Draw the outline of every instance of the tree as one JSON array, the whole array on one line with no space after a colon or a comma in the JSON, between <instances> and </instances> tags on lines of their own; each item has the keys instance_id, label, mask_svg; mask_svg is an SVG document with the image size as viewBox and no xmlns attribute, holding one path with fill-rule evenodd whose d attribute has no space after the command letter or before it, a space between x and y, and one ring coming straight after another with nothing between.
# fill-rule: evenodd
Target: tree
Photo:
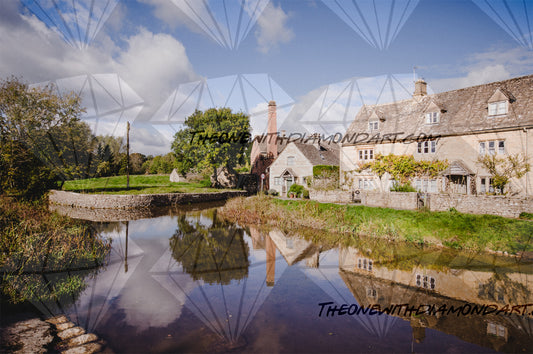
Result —
<instances>
[{"instance_id":1,"label":"tree","mask_svg":"<svg viewBox=\"0 0 533 354\"><path fill-rule=\"evenodd\" d=\"M184 129L176 133L171 147L177 159L176 165L179 173L184 174L194 168L201 169L208 167L212 169L215 185L218 184L216 171L218 167L224 166L230 169L245 161L247 148L249 147L250 131L249 117L243 113L232 113L231 109L227 108L216 109L212 108L205 111L197 111L186 119Z\"/></svg>"},{"instance_id":2,"label":"tree","mask_svg":"<svg viewBox=\"0 0 533 354\"><path fill-rule=\"evenodd\" d=\"M492 184L495 190L500 194L505 194L504 189L512 178L521 178L530 171L530 165L525 157L520 154L515 154L513 155L508 155L507 158L499 158L494 155L484 155L478 158L478 163L488 170L492 177Z\"/></svg>"},{"instance_id":3,"label":"tree","mask_svg":"<svg viewBox=\"0 0 533 354\"><path fill-rule=\"evenodd\" d=\"M88 126L79 119L84 110L81 106L80 98L73 93L60 96L54 93L53 86L32 88L15 77L0 81L0 191L32 199L37 198L48 189L54 186L57 181L84 176L91 172L93 137Z\"/></svg>"},{"instance_id":4,"label":"tree","mask_svg":"<svg viewBox=\"0 0 533 354\"><path fill-rule=\"evenodd\" d=\"M217 209L211 211L213 224L209 227L203 226L199 219L195 222L183 215L178 215L178 227L169 241L173 258L181 264L185 272L191 275L194 280L202 280L210 284L230 284L232 280L239 280L248 276L249 260L249 248L244 239L244 230L232 224L217 219Z\"/></svg>"}]
</instances>

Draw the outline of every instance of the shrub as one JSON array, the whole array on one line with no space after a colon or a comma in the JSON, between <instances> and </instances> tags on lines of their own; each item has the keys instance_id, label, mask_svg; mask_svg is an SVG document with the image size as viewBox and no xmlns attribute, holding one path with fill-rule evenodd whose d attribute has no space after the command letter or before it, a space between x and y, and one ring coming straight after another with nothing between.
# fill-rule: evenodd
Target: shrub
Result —
<instances>
[{"instance_id":1,"label":"shrub","mask_svg":"<svg viewBox=\"0 0 533 354\"><path fill-rule=\"evenodd\" d=\"M533 213L521 212L523 213L520 213L519 217L520 219L533 220Z\"/></svg>"},{"instance_id":2,"label":"shrub","mask_svg":"<svg viewBox=\"0 0 533 354\"><path fill-rule=\"evenodd\" d=\"M292 193L297 197L301 197L305 189L304 186L296 184L292 184L288 191L287 195L289 198L290 194L291 193Z\"/></svg>"},{"instance_id":3,"label":"shrub","mask_svg":"<svg viewBox=\"0 0 533 354\"><path fill-rule=\"evenodd\" d=\"M321 177L330 178L338 176L339 172L339 166L321 165L315 165L317 166L313 166L313 176L316 177L320 178Z\"/></svg>"},{"instance_id":4,"label":"shrub","mask_svg":"<svg viewBox=\"0 0 533 354\"><path fill-rule=\"evenodd\" d=\"M412 185L408 182L404 184L399 184L395 185L390 188L390 191L397 192L417 192L417 191L414 187L410 186Z\"/></svg>"},{"instance_id":5,"label":"shrub","mask_svg":"<svg viewBox=\"0 0 533 354\"><path fill-rule=\"evenodd\" d=\"M309 199L309 190L305 189L304 190L302 194L302 197L306 199Z\"/></svg>"},{"instance_id":6,"label":"shrub","mask_svg":"<svg viewBox=\"0 0 533 354\"><path fill-rule=\"evenodd\" d=\"M273 189L271 189L266 192L267 195L278 196L278 194L279 194L277 190Z\"/></svg>"}]
</instances>

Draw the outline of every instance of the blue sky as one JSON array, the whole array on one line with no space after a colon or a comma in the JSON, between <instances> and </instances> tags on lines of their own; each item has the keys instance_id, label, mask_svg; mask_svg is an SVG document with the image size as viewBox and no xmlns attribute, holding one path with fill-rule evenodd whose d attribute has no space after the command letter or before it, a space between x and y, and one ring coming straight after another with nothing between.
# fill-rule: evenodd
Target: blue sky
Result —
<instances>
[{"instance_id":1,"label":"blue sky","mask_svg":"<svg viewBox=\"0 0 533 354\"><path fill-rule=\"evenodd\" d=\"M530 74L533 70L533 56L531 36L533 6L532 1L396 0L391 12L392 1L247 0L243 9L240 1L205 1L211 12L205 12L201 2L189 0L94 0L93 17L104 20L87 25L82 19L87 6L77 6L78 26L95 37L82 43L71 40L63 25L58 31L52 23L57 11L52 6L54 1L68 26L74 24L71 0L5 0L0 3L0 78L15 75L32 84L54 81L62 88L80 91L90 109L86 118L98 134L123 134L126 120L133 121L132 145L134 150L151 154L168 152L171 136L191 109L226 103L236 110L245 110L252 115L252 125L258 134L264 127L266 104L270 98L282 103L279 114L280 129L322 133L343 132L362 104L382 103L393 98L407 98L413 81L413 66L417 66L416 75L426 80L433 93ZM226 27L222 21L229 12L227 25L234 31L238 27L242 36L226 46L206 32L216 33L216 26L209 24L210 16L217 18L222 32ZM369 28L377 42L366 41L356 29ZM187 14L187 6L194 9L206 27ZM346 12L353 21L350 25L338 15ZM372 25L377 17L382 26L380 32ZM105 7L108 15L102 17L97 10ZM353 2L364 16L357 17ZM384 38L388 23L388 43ZM242 24L251 19L250 27ZM241 13L241 26L236 22Z\"/></svg>"}]
</instances>

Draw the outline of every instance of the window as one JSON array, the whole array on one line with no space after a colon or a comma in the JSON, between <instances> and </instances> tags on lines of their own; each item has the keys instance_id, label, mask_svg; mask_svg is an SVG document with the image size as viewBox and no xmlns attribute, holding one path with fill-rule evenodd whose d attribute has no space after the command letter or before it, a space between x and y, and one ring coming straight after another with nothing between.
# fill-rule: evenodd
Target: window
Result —
<instances>
[{"instance_id":1,"label":"window","mask_svg":"<svg viewBox=\"0 0 533 354\"><path fill-rule=\"evenodd\" d=\"M359 150L359 160L373 160L374 158L374 156L373 149L361 149L363 150Z\"/></svg>"},{"instance_id":2,"label":"window","mask_svg":"<svg viewBox=\"0 0 533 354\"><path fill-rule=\"evenodd\" d=\"M364 190L369 190L374 189L373 187L373 183L372 179L360 179L359 182L359 189Z\"/></svg>"},{"instance_id":3,"label":"window","mask_svg":"<svg viewBox=\"0 0 533 354\"><path fill-rule=\"evenodd\" d=\"M487 332L488 334L500 337L505 337L506 335L506 327L503 326L495 323L489 322L487 325Z\"/></svg>"},{"instance_id":4,"label":"window","mask_svg":"<svg viewBox=\"0 0 533 354\"><path fill-rule=\"evenodd\" d=\"M507 114L507 101L501 101L497 102L489 103L489 108L488 106L489 114L487 115L492 116L503 115Z\"/></svg>"},{"instance_id":5,"label":"window","mask_svg":"<svg viewBox=\"0 0 533 354\"><path fill-rule=\"evenodd\" d=\"M428 112L430 113L426 113L426 124L437 124L439 121L439 112Z\"/></svg>"},{"instance_id":6,"label":"window","mask_svg":"<svg viewBox=\"0 0 533 354\"><path fill-rule=\"evenodd\" d=\"M281 185L281 178L279 177L275 177L274 180L274 185Z\"/></svg>"},{"instance_id":7,"label":"window","mask_svg":"<svg viewBox=\"0 0 533 354\"><path fill-rule=\"evenodd\" d=\"M369 124L369 130L378 130L379 126L379 122L377 121L370 121Z\"/></svg>"},{"instance_id":8,"label":"window","mask_svg":"<svg viewBox=\"0 0 533 354\"><path fill-rule=\"evenodd\" d=\"M501 192L499 188L494 188L492 178L486 177L482 177L480 180L480 193L493 193L500 194Z\"/></svg>"},{"instance_id":9,"label":"window","mask_svg":"<svg viewBox=\"0 0 533 354\"><path fill-rule=\"evenodd\" d=\"M489 141L488 144L488 152L490 155L494 155L495 153L495 142L493 141Z\"/></svg>"},{"instance_id":10,"label":"window","mask_svg":"<svg viewBox=\"0 0 533 354\"><path fill-rule=\"evenodd\" d=\"M287 159L287 165L290 166L294 165L295 163L295 157L293 156L288 156Z\"/></svg>"},{"instance_id":11,"label":"window","mask_svg":"<svg viewBox=\"0 0 533 354\"><path fill-rule=\"evenodd\" d=\"M366 270L371 272L373 269L373 261L370 259L363 258L359 258L358 261L358 268L361 269Z\"/></svg>"},{"instance_id":12,"label":"window","mask_svg":"<svg viewBox=\"0 0 533 354\"><path fill-rule=\"evenodd\" d=\"M503 141L498 141L498 154L505 154L505 142Z\"/></svg>"},{"instance_id":13,"label":"window","mask_svg":"<svg viewBox=\"0 0 533 354\"><path fill-rule=\"evenodd\" d=\"M435 278L432 277L427 275L416 274L416 284L418 287L422 287L426 289L428 289L435 290L436 286L436 282Z\"/></svg>"},{"instance_id":14,"label":"window","mask_svg":"<svg viewBox=\"0 0 533 354\"><path fill-rule=\"evenodd\" d=\"M372 288L367 288L367 297L369 297L376 298L377 296L377 290Z\"/></svg>"},{"instance_id":15,"label":"window","mask_svg":"<svg viewBox=\"0 0 533 354\"><path fill-rule=\"evenodd\" d=\"M491 141L483 141L479 142L479 154L482 155L488 154L492 155L499 154L505 154L505 141L503 140L495 141L497 140L493 140Z\"/></svg>"},{"instance_id":16,"label":"window","mask_svg":"<svg viewBox=\"0 0 533 354\"><path fill-rule=\"evenodd\" d=\"M415 189L420 192L427 193L437 193L437 180L433 179L416 179L415 182Z\"/></svg>"},{"instance_id":17,"label":"window","mask_svg":"<svg viewBox=\"0 0 533 354\"><path fill-rule=\"evenodd\" d=\"M432 141L428 141L418 142L418 153L422 153L424 154L431 153L435 153L436 151L436 140L430 140Z\"/></svg>"}]
</instances>

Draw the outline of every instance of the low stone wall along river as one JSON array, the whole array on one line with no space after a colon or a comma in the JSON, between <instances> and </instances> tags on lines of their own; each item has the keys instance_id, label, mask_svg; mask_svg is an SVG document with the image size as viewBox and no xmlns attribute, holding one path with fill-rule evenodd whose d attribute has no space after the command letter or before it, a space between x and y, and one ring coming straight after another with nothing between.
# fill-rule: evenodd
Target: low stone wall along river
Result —
<instances>
[{"instance_id":1,"label":"low stone wall along river","mask_svg":"<svg viewBox=\"0 0 533 354\"><path fill-rule=\"evenodd\" d=\"M229 191L209 193L178 193L156 194L122 195L98 194L85 194L65 191L51 190L49 194L49 203L54 204L80 208L99 209L131 209L173 205L226 200L231 198L248 195L246 191Z\"/></svg>"}]
</instances>

